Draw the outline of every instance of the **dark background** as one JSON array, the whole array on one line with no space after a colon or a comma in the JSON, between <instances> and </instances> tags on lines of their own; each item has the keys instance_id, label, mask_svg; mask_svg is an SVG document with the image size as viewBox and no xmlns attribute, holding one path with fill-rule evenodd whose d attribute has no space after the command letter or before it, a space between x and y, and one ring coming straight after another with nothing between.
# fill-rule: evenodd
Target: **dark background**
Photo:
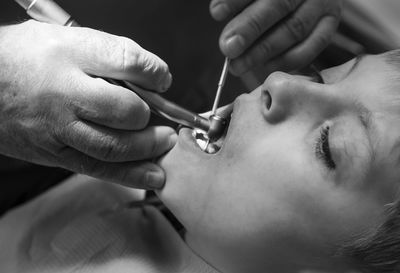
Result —
<instances>
[{"instance_id":1,"label":"dark background","mask_svg":"<svg viewBox=\"0 0 400 273\"><path fill-rule=\"evenodd\" d=\"M216 22L210 17L208 7L210 1L186 0L107 0L58 0L57 3L70 13L81 25L123 36L129 37L148 50L155 53L167 62L174 77L174 82L166 96L185 105L195 111L204 111L210 108L220 72L224 59L218 48L218 37L224 25ZM0 23L20 22L27 19L24 11L12 0L2 0L0 4ZM224 96L224 103L230 102L235 96L231 93L242 89L240 83L231 77L226 88L232 90L229 97Z\"/></svg>"},{"instance_id":2,"label":"dark background","mask_svg":"<svg viewBox=\"0 0 400 273\"><path fill-rule=\"evenodd\" d=\"M209 14L209 1L188 0L73 0L56 0L60 5L72 15L81 25L119 35L129 37L148 50L154 52L168 63L174 78L173 84L167 93L166 97L196 112L202 112L210 109L224 59L218 48L218 38L223 25L214 21ZM10 208L27 200L41 192L70 174L63 170L38 166L21 162L0 156L0 214ZM28 19L23 9L12 0L1 0L0 5L0 24L18 23ZM244 91L243 86L238 79L230 76L226 89L222 103L230 103L237 94ZM152 123L166 123L161 119L153 118Z\"/></svg>"},{"instance_id":3,"label":"dark background","mask_svg":"<svg viewBox=\"0 0 400 273\"><path fill-rule=\"evenodd\" d=\"M216 23L209 14L209 1L187 0L56 0L60 5L72 15L81 25L131 38L148 50L154 52L168 63L174 78L173 84L165 96L169 99L178 103L195 112L203 112L211 108L224 58L218 48L218 37L225 23ZM54 168L41 167L0 156L0 214L8 209L29 199L48 188L55 183L71 174L66 171ZM382 34L375 37L368 32L363 31L365 22L374 26L374 18L361 13L356 9L352 11L349 7L350 14L344 17L339 28L339 33L351 42L336 38L330 46L314 61L314 65L318 68L330 67L344 62L361 53L373 53L382 52L391 48L387 44L388 39L382 39L383 32L376 32ZM23 9L12 0L0 0L0 24L18 23L28 19ZM223 95L221 104L230 103L238 94L248 91L237 77L229 76ZM150 123L157 124L176 125L154 117ZM358 18L363 18L361 28L353 20ZM260 75L259 79L264 79L268 75Z\"/></svg>"}]
</instances>

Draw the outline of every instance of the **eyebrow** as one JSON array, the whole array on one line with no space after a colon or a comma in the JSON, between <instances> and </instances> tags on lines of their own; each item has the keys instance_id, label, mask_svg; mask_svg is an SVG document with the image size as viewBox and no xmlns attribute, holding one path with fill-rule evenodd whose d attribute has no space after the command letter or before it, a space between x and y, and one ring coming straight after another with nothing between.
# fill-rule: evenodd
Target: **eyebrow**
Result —
<instances>
[{"instance_id":1,"label":"eyebrow","mask_svg":"<svg viewBox=\"0 0 400 273\"><path fill-rule=\"evenodd\" d=\"M370 156L371 163L375 153L372 143L373 143L373 139L376 138L376 134L377 130L374 122L372 116L372 112L364 105L358 102L356 104L357 115L360 122L367 136L369 145Z\"/></svg>"}]
</instances>

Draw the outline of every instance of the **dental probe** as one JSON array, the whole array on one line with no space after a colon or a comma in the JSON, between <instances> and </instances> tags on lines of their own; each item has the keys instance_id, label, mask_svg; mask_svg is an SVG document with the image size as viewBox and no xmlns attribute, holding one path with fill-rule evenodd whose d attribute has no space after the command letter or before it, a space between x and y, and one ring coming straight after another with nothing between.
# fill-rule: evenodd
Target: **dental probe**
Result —
<instances>
[{"instance_id":1,"label":"dental probe","mask_svg":"<svg viewBox=\"0 0 400 273\"><path fill-rule=\"evenodd\" d=\"M153 112L171 121L196 129L200 129L206 132L211 131L213 135L219 135L223 133L223 129L217 129L211 126L212 121L205 118L178 105L153 92L146 90L126 81L106 79L111 83L125 87L133 91L145 101ZM79 24L65 11L56 3L51 0L15 0L18 4L24 8L29 16L38 21L66 26L79 26Z\"/></svg>"},{"instance_id":2,"label":"dental probe","mask_svg":"<svg viewBox=\"0 0 400 273\"><path fill-rule=\"evenodd\" d=\"M228 70L230 61L228 57L226 57L225 60L223 68L218 85L217 91L216 94L214 101L212 110L211 115L216 115L216 113L219 103L223 88L225 84L228 73Z\"/></svg>"},{"instance_id":3,"label":"dental probe","mask_svg":"<svg viewBox=\"0 0 400 273\"><path fill-rule=\"evenodd\" d=\"M210 128L207 133L207 135L209 139L205 147L207 147L210 141L217 139L224 130L226 124L226 120L216 114L222 92L224 86L228 75L228 70L230 61L228 57L226 57L224 63L221 75L218 84L218 86L211 113L209 120L210 120Z\"/></svg>"}]
</instances>

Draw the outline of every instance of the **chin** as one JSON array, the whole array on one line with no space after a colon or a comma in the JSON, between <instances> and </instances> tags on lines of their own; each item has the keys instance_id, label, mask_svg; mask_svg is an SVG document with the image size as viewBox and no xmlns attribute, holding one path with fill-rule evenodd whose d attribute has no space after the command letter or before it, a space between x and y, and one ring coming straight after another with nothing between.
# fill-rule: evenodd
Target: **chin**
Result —
<instances>
[{"instance_id":1,"label":"chin","mask_svg":"<svg viewBox=\"0 0 400 273\"><path fill-rule=\"evenodd\" d=\"M200 150L191 134L192 130L186 128L180 130L178 140L176 145L166 154L158 161L159 165L163 168L166 173L167 181L165 188L163 190L171 186L172 181L178 181L190 178L190 174L200 168L202 161L203 152Z\"/></svg>"},{"instance_id":2,"label":"chin","mask_svg":"<svg viewBox=\"0 0 400 273\"><path fill-rule=\"evenodd\" d=\"M158 191L157 194L163 202L183 225L187 228L191 227L197 220L205 206L205 203L209 197L208 186L216 181L215 174L218 164L216 163L220 160L219 156L208 154L201 150L194 137L191 129L184 128L179 131L179 137L176 146L159 160L159 164L164 170L166 174L166 182L164 188Z\"/></svg>"},{"instance_id":3,"label":"chin","mask_svg":"<svg viewBox=\"0 0 400 273\"><path fill-rule=\"evenodd\" d=\"M203 153L195 142L190 129L185 128L180 130L177 145L161 158L158 163L164 170L166 174L166 182L164 188L156 192L159 197L180 221L180 215L186 213L183 208L188 208L193 206L197 202L193 198L197 189L196 182L202 179L199 175L203 173L202 169L206 169Z\"/></svg>"}]
</instances>

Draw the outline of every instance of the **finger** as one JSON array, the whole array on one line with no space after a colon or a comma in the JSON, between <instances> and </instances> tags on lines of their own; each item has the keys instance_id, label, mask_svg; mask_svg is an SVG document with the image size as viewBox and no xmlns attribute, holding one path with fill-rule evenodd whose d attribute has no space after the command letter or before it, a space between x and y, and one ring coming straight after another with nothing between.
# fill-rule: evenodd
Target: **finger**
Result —
<instances>
[{"instance_id":1,"label":"finger","mask_svg":"<svg viewBox=\"0 0 400 273\"><path fill-rule=\"evenodd\" d=\"M269 29L282 19L287 16L290 12L294 11L303 0L256 0L233 19L228 24L223 31L220 38L220 47L223 53L228 57L232 59L237 58L261 36Z\"/></svg>"},{"instance_id":2,"label":"finger","mask_svg":"<svg viewBox=\"0 0 400 273\"><path fill-rule=\"evenodd\" d=\"M215 20L221 21L226 19L238 13L242 10L249 4L255 0L212 0L210 3L210 12L212 16Z\"/></svg>"},{"instance_id":3,"label":"finger","mask_svg":"<svg viewBox=\"0 0 400 273\"><path fill-rule=\"evenodd\" d=\"M230 103L230 104L223 106L217 109L216 114L217 115L223 118L229 118L229 117L233 110L233 103ZM209 118L213 112L209 111L201 114L200 114L202 117Z\"/></svg>"},{"instance_id":4,"label":"finger","mask_svg":"<svg viewBox=\"0 0 400 273\"><path fill-rule=\"evenodd\" d=\"M166 127L150 127L138 132L115 130L93 124L83 121L75 121L64 128L58 138L62 143L75 149L89 156L102 161L111 162L120 162L144 160L155 158L163 154L169 150L175 145L177 138L176 133L172 128Z\"/></svg>"},{"instance_id":5,"label":"finger","mask_svg":"<svg viewBox=\"0 0 400 273\"><path fill-rule=\"evenodd\" d=\"M111 128L129 130L136 130L143 129L148 123L151 113L149 107L140 97L130 90L111 84L100 78L95 79L84 75L80 77L81 79L81 88L78 88L78 92L73 93L72 105L75 115L81 119Z\"/></svg>"},{"instance_id":6,"label":"finger","mask_svg":"<svg viewBox=\"0 0 400 273\"><path fill-rule=\"evenodd\" d=\"M232 61L231 66L231 72L236 75L240 75L247 72L254 67L262 64L286 51L290 48L306 39L310 35L322 16L321 8L320 5L312 4L308 4L311 2L307 2L300 6L296 11L271 31L266 33L262 38L240 57Z\"/></svg>"},{"instance_id":7,"label":"finger","mask_svg":"<svg viewBox=\"0 0 400 273\"><path fill-rule=\"evenodd\" d=\"M74 172L91 176L100 179L116 183L128 187L142 189L153 190L162 188L165 182L165 173L158 165L148 162L133 162L115 163L105 162L88 156L81 152L69 147L67 147L58 152L58 158L63 159L58 164L60 167L65 168Z\"/></svg>"},{"instance_id":8,"label":"finger","mask_svg":"<svg viewBox=\"0 0 400 273\"><path fill-rule=\"evenodd\" d=\"M129 81L148 89L159 91L164 91L168 89L172 81L172 77L169 71L167 64L156 55L146 50L130 39L86 28L70 28L74 35L70 46L75 49L74 54L75 60L80 66L83 71L91 75Z\"/></svg>"},{"instance_id":9,"label":"finger","mask_svg":"<svg viewBox=\"0 0 400 273\"><path fill-rule=\"evenodd\" d=\"M290 71L301 68L310 63L330 42L334 34L339 22L338 18L334 16L326 16L321 19L317 26L313 31L311 35L304 41L295 47L284 54L274 59L266 64L264 68L265 70L270 72L278 70L286 71Z\"/></svg>"}]
</instances>

